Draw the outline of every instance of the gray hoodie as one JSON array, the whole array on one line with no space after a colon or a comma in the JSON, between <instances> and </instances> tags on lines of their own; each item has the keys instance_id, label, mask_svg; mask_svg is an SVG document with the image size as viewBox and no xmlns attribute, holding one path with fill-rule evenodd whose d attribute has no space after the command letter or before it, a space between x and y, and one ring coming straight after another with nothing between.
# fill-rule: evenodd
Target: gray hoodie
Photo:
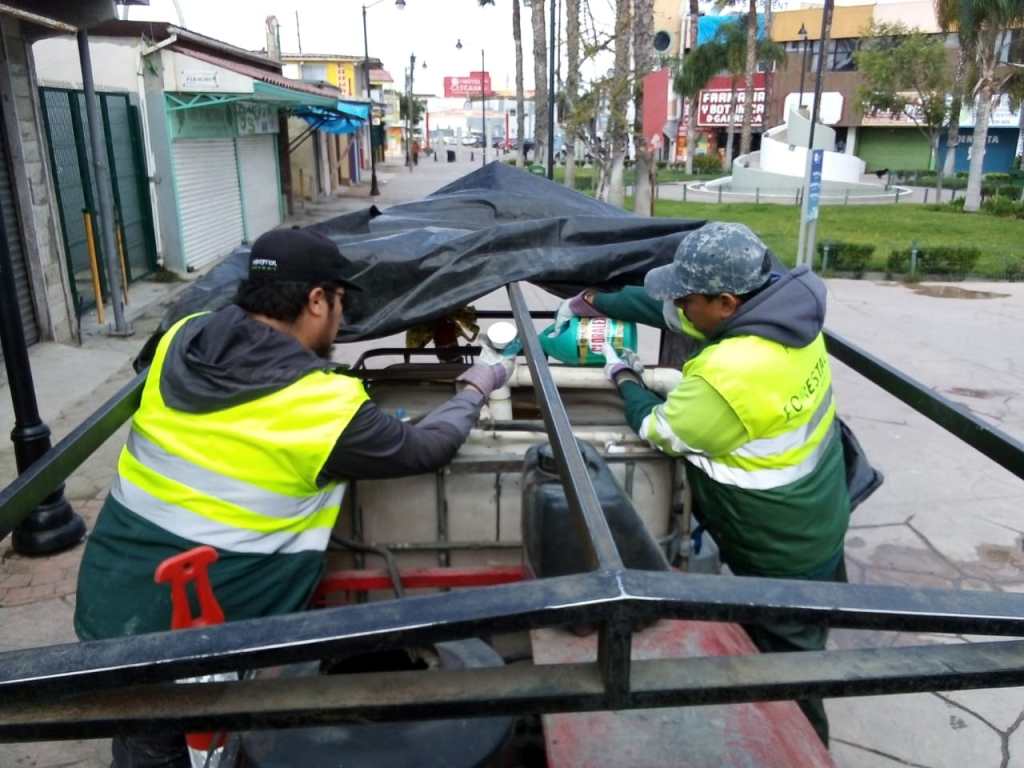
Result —
<instances>
[{"instance_id":1,"label":"gray hoodie","mask_svg":"<svg viewBox=\"0 0 1024 768\"><path fill-rule=\"evenodd\" d=\"M250 318L242 309L233 305L188 321L172 339L161 373L160 392L169 408L195 414L209 413L239 405L278 391L313 371L334 372L334 365L307 349L292 337ZM474 390L466 390L435 409L413 426L380 410L371 400L364 403L340 435L320 474L320 482L392 477L431 472L449 463L474 424L484 397Z\"/></svg>"},{"instance_id":2,"label":"gray hoodie","mask_svg":"<svg viewBox=\"0 0 1024 768\"><path fill-rule=\"evenodd\" d=\"M823 281L804 265L778 277L773 283L749 300L708 339L709 344L732 336L751 335L769 339L788 347L801 348L812 342L823 329L826 305L827 290Z\"/></svg>"}]
</instances>

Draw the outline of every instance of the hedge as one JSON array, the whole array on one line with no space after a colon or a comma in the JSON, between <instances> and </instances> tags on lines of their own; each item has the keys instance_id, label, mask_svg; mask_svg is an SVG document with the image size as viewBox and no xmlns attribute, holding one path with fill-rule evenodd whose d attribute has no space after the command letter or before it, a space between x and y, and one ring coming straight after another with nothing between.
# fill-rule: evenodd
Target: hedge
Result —
<instances>
[{"instance_id":1,"label":"hedge","mask_svg":"<svg viewBox=\"0 0 1024 768\"><path fill-rule=\"evenodd\" d=\"M714 174L722 171L722 162L720 157L716 154L702 154L694 156L693 167L695 174Z\"/></svg>"},{"instance_id":2,"label":"hedge","mask_svg":"<svg viewBox=\"0 0 1024 768\"><path fill-rule=\"evenodd\" d=\"M827 241L817 243L817 251L819 258L819 264L822 270L826 269L838 271L852 272L856 278L861 278L875 250L875 245L834 241ZM825 247L828 247L828 264L824 263Z\"/></svg>"},{"instance_id":3,"label":"hedge","mask_svg":"<svg viewBox=\"0 0 1024 768\"><path fill-rule=\"evenodd\" d=\"M916 273L951 275L962 277L967 275L973 268L982 253L977 248L965 247L932 246L917 249ZM887 270L891 273L910 273L911 249L899 249L891 252L887 262Z\"/></svg>"}]
</instances>

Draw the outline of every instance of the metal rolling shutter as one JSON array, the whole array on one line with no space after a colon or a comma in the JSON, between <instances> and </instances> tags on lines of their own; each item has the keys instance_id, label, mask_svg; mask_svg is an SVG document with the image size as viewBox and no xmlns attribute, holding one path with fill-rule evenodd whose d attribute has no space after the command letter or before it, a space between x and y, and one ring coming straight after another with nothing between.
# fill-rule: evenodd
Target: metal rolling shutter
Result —
<instances>
[{"instance_id":1,"label":"metal rolling shutter","mask_svg":"<svg viewBox=\"0 0 1024 768\"><path fill-rule=\"evenodd\" d=\"M10 256L24 335L28 345L38 341L39 335L27 269L22 246L20 228L13 189L5 133L0 129L0 206L2 210L4 229Z\"/></svg>"},{"instance_id":2,"label":"metal rolling shutter","mask_svg":"<svg viewBox=\"0 0 1024 768\"><path fill-rule=\"evenodd\" d=\"M233 139L176 140L173 145L174 172L186 267L190 270L199 269L223 257L243 241L243 221Z\"/></svg>"},{"instance_id":3,"label":"metal rolling shutter","mask_svg":"<svg viewBox=\"0 0 1024 768\"><path fill-rule=\"evenodd\" d=\"M245 233L248 240L253 241L260 235L280 224L280 194L274 134L240 138L237 142L245 220Z\"/></svg>"}]
</instances>

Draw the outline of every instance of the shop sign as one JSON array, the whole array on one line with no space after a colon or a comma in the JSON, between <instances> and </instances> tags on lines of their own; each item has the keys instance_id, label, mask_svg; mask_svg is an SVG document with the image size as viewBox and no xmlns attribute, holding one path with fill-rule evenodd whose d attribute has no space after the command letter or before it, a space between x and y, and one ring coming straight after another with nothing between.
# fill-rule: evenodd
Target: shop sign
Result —
<instances>
[{"instance_id":1,"label":"shop sign","mask_svg":"<svg viewBox=\"0 0 1024 768\"><path fill-rule=\"evenodd\" d=\"M446 98L457 97L469 97L478 96L482 93L491 94L491 79L488 72L471 72L468 77L444 77L444 94Z\"/></svg>"},{"instance_id":2,"label":"shop sign","mask_svg":"<svg viewBox=\"0 0 1024 768\"><path fill-rule=\"evenodd\" d=\"M234 108L236 129L239 136L243 136L278 133L278 123L276 111L266 104L256 103L235 103Z\"/></svg>"},{"instance_id":3,"label":"shop sign","mask_svg":"<svg viewBox=\"0 0 1024 768\"><path fill-rule=\"evenodd\" d=\"M179 87L185 91L199 91L216 90L219 88L218 73L217 69L190 69L181 69L179 80Z\"/></svg>"},{"instance_id":4,"label":"shop sign","mask_svg":"<svg viewBox=\"0 0 1024 768\"><path fill-rule=\"evenodd\" d=\"M737 78L735 98L733 101L732 80L731 76L717 76L708 83L710 87L701 91L698 103L697 125L703 127L726 127L731 124L738 126L742 123L745 107L745 98L743 78ZM763 127L766 104L765 74L759 73L755 75L752 114L752 127Z\"/></svg>"}]
</instances>

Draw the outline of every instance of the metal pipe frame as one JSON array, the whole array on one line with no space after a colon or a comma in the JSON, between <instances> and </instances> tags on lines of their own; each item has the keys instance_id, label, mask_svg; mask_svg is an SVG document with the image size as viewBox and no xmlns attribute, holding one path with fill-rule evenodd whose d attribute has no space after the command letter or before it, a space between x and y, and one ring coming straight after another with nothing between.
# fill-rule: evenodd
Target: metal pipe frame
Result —
<instances>
[{"instance_id":1,"label":"metal pipe frame","mask_svg":"<svg viewBox=\"0 0 1024 768\"><path fill-rule=\"evenodd\" d=\"M624 568L535 333L523 333L524 352L534 380L536 395L579 534L589 546L591 571L574 575L241 621L218 626L0 653L0 741L77 738L160 731L295 727L362 718L389 720L698 705L820 696L831 697L1024 685L1024 641L631 662L632 628L659 618L747 623L781 621L857 629L1024 637L1024 595L641 571ZM264 679L182 686L171 681L212 673L259 668L534 628L584 624L598 627L597 663L451 671L401 672L277 682ZM954 434L1014 471L1024 454L1016 442L849 343L829 335L830 352ZM0 520L9 526L50 484L60 482L134 410L141 388L141 375L80 428L39 460L36 469L0 494ZM514 318L521 329L533 328L522 292L515 283L508 288Z\"/></svg>"}]
</instances>

